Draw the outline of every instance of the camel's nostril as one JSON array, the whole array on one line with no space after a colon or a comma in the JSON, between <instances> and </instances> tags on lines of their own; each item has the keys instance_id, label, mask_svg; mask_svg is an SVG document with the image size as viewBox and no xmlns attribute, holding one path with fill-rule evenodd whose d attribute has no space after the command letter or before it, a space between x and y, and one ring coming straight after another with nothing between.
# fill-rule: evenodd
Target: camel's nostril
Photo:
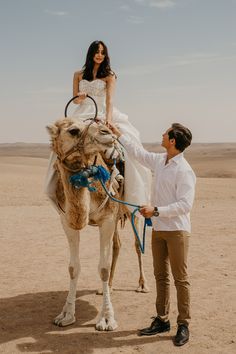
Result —
<instances>
[{"instance_id":1,"label":"camel's nostril","mask_svg":"<svg viewBox=\"0 0 236 354\"><path fill-rule=\"evenodd\" d=\"M103 135L107 135L110 134L110 131L107 129L103 127L104 128L100 129L100 133Z\"/></svg>"}]
</instances>

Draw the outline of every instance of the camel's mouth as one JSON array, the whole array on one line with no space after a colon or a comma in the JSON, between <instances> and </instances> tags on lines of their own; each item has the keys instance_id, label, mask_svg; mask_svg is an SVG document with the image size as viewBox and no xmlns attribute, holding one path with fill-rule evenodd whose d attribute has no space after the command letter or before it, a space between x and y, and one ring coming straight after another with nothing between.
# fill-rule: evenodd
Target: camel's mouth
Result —
<instances>
[{"instance_id":1,"label":"camel's mouth","mask_svg":"<svg viewBox=\"0 0 236 354\"><path fill-rule=\"evenodd\" d=\"M62 161L60 161L67 170L74 173L79 171L85 167L85 164L83 160L82 162L81 155L78 156L78 153L74 153L69 157L67 158Z\"/></svg>"},{"instance_id":2,"label":"camel's mouth","mask_svg":"<svg viewBox=\"0 0 236 354\"><path fill-rule=\"evenodd\" d=\"M107 133L103 135L99 134L98 134L92 138L97 141L97 143L101 144L107 147L113 147L116 140L114 138L111 134L107 134Z\"/></svg>"}]
</instances>

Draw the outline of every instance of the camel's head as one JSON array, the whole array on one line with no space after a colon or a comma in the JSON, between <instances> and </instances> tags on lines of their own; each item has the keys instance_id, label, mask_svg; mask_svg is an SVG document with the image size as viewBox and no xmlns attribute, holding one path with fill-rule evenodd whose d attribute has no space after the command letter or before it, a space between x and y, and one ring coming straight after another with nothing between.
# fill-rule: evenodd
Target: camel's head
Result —
<instances>
[{"instance_id":1,"label":"camel's head","mask_svg":"<svg viewBox=\"0 0 236 354\"><path fill-rule=\"evenodd\" d=\"M94 155L99 152L104 153L107 158L117 158L119 153L114 148L116 144L116 138L111 131L111 130L104 125L95 123L88 125L88 123L69 118L65 118L55 122L54 124L47 126L47 129L51 138L52 146L52 150L62 159L66 157L68 161L77 159L81 160L81 157Z\"/></svg>"}]
</instances>

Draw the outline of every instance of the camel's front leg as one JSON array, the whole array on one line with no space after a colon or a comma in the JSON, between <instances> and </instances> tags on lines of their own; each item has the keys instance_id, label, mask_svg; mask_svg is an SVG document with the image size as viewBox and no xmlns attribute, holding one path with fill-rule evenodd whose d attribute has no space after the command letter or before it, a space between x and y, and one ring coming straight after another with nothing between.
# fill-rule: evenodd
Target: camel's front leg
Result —
<instances>
[{"instance_id":1,"label":"camel's front leg","mask_svg":"<svg viewBox=\"0 0 236 354\"><path fill-rule=\"evenodd\" d=\"M110 262L111 248L113 235L115 228L115 221L111 219L111 220L104 220L102 226L99 227L100 237L100 252L99 273L102 281L103 297L103 303L101 312L100 312L98 320L96 324L96 329L102 331L111 331L117 329L117 324L114 318L114 313L113 308L110 297L110 291L108 282L109 280L110 266Z\"/></svg>"},{"instance_id":2,"label":"camel's front leg","mask_svg":"<svg viewBox=\"0 0 236 354\"><path fill-rule=\"evenodd\" d=\"M112 261L110 271L109 280L108 285L109 283L110 292L111 294L113 289L112 288L114 275L117 261L119 254L120 249L121 247L121 243L119 235L117 228L117 223L116 226L114 233L113 240L112 245L113 243L112 257ZM103 294L103 290L102 289L98 289L97 291L97 295L101 295Z\"/></svg>"},{"instance_id":3,"label":"camel's front leg","mask_svg":"<svg viewBox=\"0 0 236 354\"><path fill-rule=\"evenodd\" d=\"M115 269L121 246L121 243L119 235L117 228L118 225L116 223L116 226L113 238L113 246L112 257L112 261L110 273L109 280L109 285L110 291L112 291L113 277L114 277Z\"/></svg>"},{"instance_id":4,"label":"camel's front leg","mask_svg":"<svg viewBox=\"0 0 236 354\"><path fill-rule=\"evenodd\" d=\"M79 250L79 246L80 236L79 231L71 229L67 224L64 215L61 216L61 221L68 240L70 252L70 262L69 267L70 283L70 287L66 302L63 308L61 313L55 318L54 323L59 326L67 326L75 322L75 310L76 290L77 282L80 271Z\"/></svg>"}]
</instances>

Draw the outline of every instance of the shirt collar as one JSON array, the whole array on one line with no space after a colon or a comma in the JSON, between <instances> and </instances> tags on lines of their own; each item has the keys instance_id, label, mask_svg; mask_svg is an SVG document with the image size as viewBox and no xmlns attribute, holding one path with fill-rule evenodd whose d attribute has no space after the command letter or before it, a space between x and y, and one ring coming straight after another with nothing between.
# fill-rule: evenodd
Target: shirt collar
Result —
<instances>
[{"instance_id":1,"label":"shirt collar","mask_svg":"<svg viewBox=\"0 0 236 354\"><path fill-rule=\"evenodd\" d=\"M184 156L183 153L184 152L182 152L178 154L169 160L169 163L175 162L177 164L182 160ZM165 161L167 157L167 153L163 154L165 155Z\"/></svg>"},{"instance_id":2,"label":"shirt collar","mask_svg":"<svg viewBox=\"0 0 236 354\"><path fill-rule=\"evenodd\" d=\"M183 158L183 152L180 153L176 155L176 156L171 159L171 161L173 161L178 164Z\"/></svg>"}]
</instances>

